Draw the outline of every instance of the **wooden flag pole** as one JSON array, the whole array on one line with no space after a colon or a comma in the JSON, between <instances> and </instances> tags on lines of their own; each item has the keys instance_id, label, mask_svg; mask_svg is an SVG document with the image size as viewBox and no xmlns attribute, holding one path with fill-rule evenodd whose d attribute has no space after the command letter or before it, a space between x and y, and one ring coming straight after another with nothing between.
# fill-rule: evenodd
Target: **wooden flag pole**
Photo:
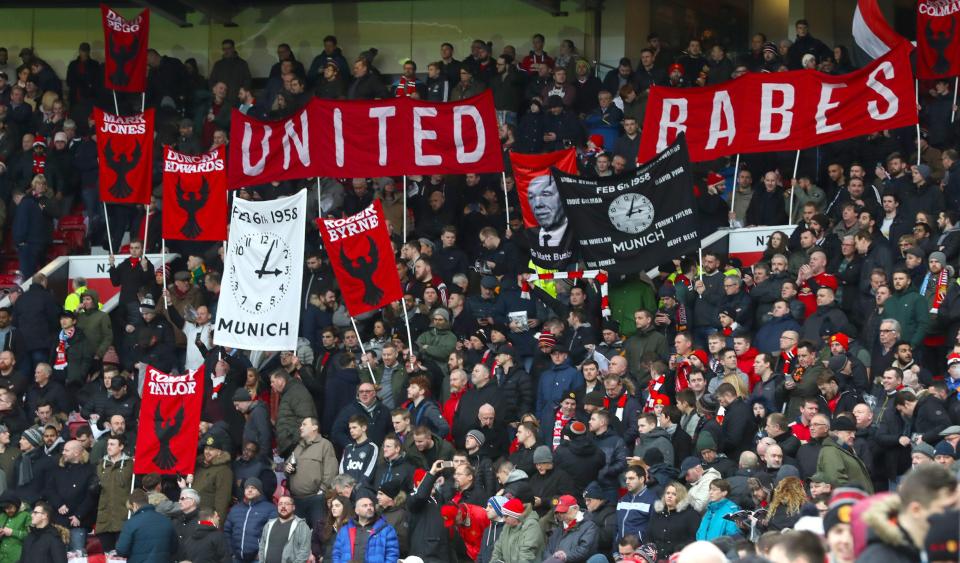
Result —
<instances>
[{"instance_id":1,"label":"wooden flag pole","mask_svg":"<svg viewBox=\"0 0 960 563\"><path fill-rule=\"evenodd\" d=\"M350 319L354 330L357 336L359 346L360 346L363 359L367 364L367 367L374 385L377 385L377 381L371 366L366 357L366 353L362 338L359 331L355 321L355 317L351 316Z\"/></svg>"}]
</instances>

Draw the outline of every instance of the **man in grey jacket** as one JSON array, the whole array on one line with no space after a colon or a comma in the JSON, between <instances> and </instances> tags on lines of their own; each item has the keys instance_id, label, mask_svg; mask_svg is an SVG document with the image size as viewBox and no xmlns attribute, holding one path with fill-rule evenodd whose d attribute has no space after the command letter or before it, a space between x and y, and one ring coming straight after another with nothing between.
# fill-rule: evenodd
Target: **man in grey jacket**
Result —
<instances>
[{"instance_id":1,"label":"man in grey jacket","mask_svg":"<svg viewBox=\"0 0 960 563\"><path fill-rule=\"evenodd\" d=\"M544 552L545 561L563 561L567 563L583 563L593 554L597 551L598 529L594 522L584 519L585 515L580 509L576 499L569 495L563 495L558 498L554 511L560 523L549 535Z\"/></svg>"},{"instance_id":2,"label":"man in grey jacket","mask_svg":"<svg viewBox=\"0 0 960 563\"><path fill-rule=\"evenodd\" d=\"M278 511L278 517L270 520L265 526L261 536L258 557L258 561L279 561L283 563L302 563L310 557L310 546L311 530L304 520L294 515L294 501L292 497L284 495L279 498L277 507Z\"/></svg>"}]
</instances>

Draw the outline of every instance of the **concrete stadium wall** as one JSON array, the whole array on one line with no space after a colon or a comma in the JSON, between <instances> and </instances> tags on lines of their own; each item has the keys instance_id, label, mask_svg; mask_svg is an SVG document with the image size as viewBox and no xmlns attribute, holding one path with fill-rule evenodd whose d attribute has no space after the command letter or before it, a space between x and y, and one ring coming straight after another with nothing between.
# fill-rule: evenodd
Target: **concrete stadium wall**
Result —
<instances>
[{"instance_id":1,"label":"concrete stadium wall","mask_svg":"<svg viewBox=\"0 0 960 563\"><path fill-rule=\"evenodd\" d=\"M496 54L506 44L514 45L521 57L530 50L530 35L538 31L546 36L548 52L555 53L561 39L570 38L582 52L592 49L593 15L579 8L583 3L567 0L561 4L569 15L557 18L520 0L419 0L403 2L348 2L244 10L234 20L238 27L210 24L196 13L189 18L193 27L181 28L156 14L151 14L151 46L163 53L183 59L195 57L204 76L220 55L220 42L226 38L234 39L242 56L249 62L254 76L265 77L275 60L276 44L289 42L297 57L307 65L322 48L322 38L328 34L336 35L348 59L371 47L380 49L376 64L385 73L395 73L400 70L402 61L412 57L424 71L428 62L438 59L440 42L454 43L458 59L463 58L474 38L493 41ZM57 9L0 8L0 45L9 49L11 62L20 62L16 56L22 47L31 46L64 77L67 64L76 56L77 45L85 40L92 45L95 59L102 60L103 46L99 8ZM138 10L127 8L119 11L126 17L132 17Z\"/></svg>"}]
</instances>

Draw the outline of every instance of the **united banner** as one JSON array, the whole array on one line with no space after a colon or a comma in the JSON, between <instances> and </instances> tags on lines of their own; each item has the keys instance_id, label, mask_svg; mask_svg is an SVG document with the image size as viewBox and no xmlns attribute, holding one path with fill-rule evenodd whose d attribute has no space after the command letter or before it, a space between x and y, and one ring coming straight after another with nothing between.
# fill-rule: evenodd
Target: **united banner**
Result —
<instances>
[{"instance_id":1,"label":"united banner","mask_svg":"<svg viewBox=\"0 0 960 563\"><path fill-rule=\"evenodd\" d=\"M915 125L918 121L909 43L904 43L869 65L852 73L836 76L808 70L773 73L750 73L719 85L696 88L671 88L655 86L650 89L638 158L645 161L664 151L680 132L686 132L691 160L704 161L740 153L797 150L864 135L881 130Z\"/></svg>"},{"instance_id":2,"label":"united banner","mask_svg":"<svg viewBox=\"0 0 960 563\"><path fill-rule=\"evenodd\" d=\"M134 473L139 474L155 473L188 475L193 473L197 456L199 425L204 396L204 367L179 375L166 374L151 366L147 366L143 386L134 464Z\"/></svg>"},{"instance_id":3,"label":"united banner","mask_svg":"<svg viewBox=\"0 0 960 563\"><path fill-rule=\"evenodd\" d=\"M326 100L314 98L301 110L290 117L275 121L261 121L234 110L232 116L229 167L229 188L234 189L251 185L321 176L328 177L361 177L502 172L503 164L497 121L491 92L487 92L459 102L445 103L426 102L404 97L379 100Z\"/></svg>"},{"instance_id":4,"label":"united banner","mask_svg":"<svg viewBox=\"0 0 960 563\"><path fill-rule=\"evenodd\" d=\"M210 241L226 240L227 235L227 206L225 148L221 146L214 150L200 155L185 155L165 145L164 150L163 188L163 235L164 239Z\"/></svg>"},{"instance_id":5,"label":"united banner","mask_svg":"<svg viewBox=\"0 0 960 563\"><path fill-rule=\"evenodd\" d=\"M401 299L403 294L395 263L389 234L383 212L381 201L377 199L364 210L354 215L340 219L318 219L319 230L350 316L357 316Z\"/></svg>"},{"instance_id":6,"label":"united banner","mask_svg":"<svg viewBox=\"0 0 960 563\"><path fill-rule=\"evenodd\" d=\"M274 351L296 349L299 328L300 300L303 268L306 203L306 189L295 195L270 201L256 202L235 198L231 212L229 239L225 254L221 296L218 303L214 344L242 349Z\"/></svg>"},{"instance_id":7,"label":"united banner","mask_svg":"<svg viewBox=\"0 0 960 563\"><path fill-rule=\"evenodd\" d=\"M573 148L542 154L510 153L510 159L525 226L529 235L532 261L539 266L548 269L562 269L573 255L570 246L571 234L566 213L560 201L560 195L551 173L551 167L570 174L577 174L576 152Z\"/></svg>"},{"instance_id":8,"label":"united banner","mask_svg":"<svg viewBox=\"0 0 960 563\"><path fill-rule=\"evenodd\" d=\"M144 113L128 116L119 116L94 108L99 167L100 200L109 203L145 204L150 203L152 180L152 155L154 127L154 109L148 109Z\"/></svg>"},{"instance_id":9,"label":"united banner","mask_svg":"<svg viewBox=\"0 0 960 563\"><path fill-rule=\"evenodd\" d=\"M146 88L147 62L147 53L149 33L149 10L145 9L132 20L127 20L105 5L101 3L102 22L105 49L104 82L106 88L124 92L144 92Z\"/></svg>"},{"instance_id":10,"label":"united banner","mask_svg":"<svg viewBox=\"0 0 960 563\"><path fill-rule=\"evenodd\" d=\"M627 274L641 272L697 249L699 244L693 187L689 158L682 134L667 150L629 174L595 179L583 178L555 170L554 175L582 257L588 269L603 269L615 274Z\"/></svg>"},{"instance_id":11,"label":"united banner","mask_svg":"<svg viewBox=\"0 0 960 563\"><path fill-rule=\"evenodd\" d=\"M953 77L960 75L960 16L960 0L918 0L917 5L917 76L921 79L931 79Z\"/></svg>"}]
</instances>

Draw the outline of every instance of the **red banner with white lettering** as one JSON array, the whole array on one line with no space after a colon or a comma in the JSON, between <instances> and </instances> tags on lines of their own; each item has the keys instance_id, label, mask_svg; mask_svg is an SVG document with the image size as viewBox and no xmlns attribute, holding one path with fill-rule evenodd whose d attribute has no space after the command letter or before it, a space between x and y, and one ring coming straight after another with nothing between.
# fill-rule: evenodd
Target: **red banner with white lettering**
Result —
<instances>
[{"instance_id":1,"label":"red banner with white lettering","mask_svg":"<svg viewBox=\"0 0 960 563\"><path fill-rule=\"evenodd\" d=\"M917 76L921 79L933 79L960 76L960 4L960 0L918 0L917 5Z\"/></svg>"},{"instance_id":2,"label":"red banner with white lettering","mask_svg":"<svg viewBox=\"0 0 960 563\"><path fill-rule=\"evenodd\" d=\"M221 147L200 155L185 155L165 145L164 150L163 188L163 223L162 236L166 239L181 240L218 241L227 239L227 201L225 147Z\"/></svg>"},{"instance_id":3,"label":"red banner with white lettering","mask_svg":"<svg viewBox=\"0 0 960 563\"><path fill-rule=\"evenodd\" d=\"M185 475L194 473L197 451L200 418L203 401L204 367L179 375L167 374L147 365L144 379L133 473L140 474L152 473Z\"/></svg>"},{"instance_id":4,"label":"red banner with white lettering","mask_svg":"<svg viewBox=\"0 0 960 563\"><path fill-rule=\"evenodd\" d=\"M317 219L318 226L334 272L341 289L346 307L351 316L355 316L378 309L402 298L402 290L381 201L377 199L364 210L354 215L340 219Z\"/></svg>"},{"instance_id":5,"label":"red banner with white lettering","mask_svg":"<svg viewBox=\"0 0 960 563\"><path fill-rule=\"evenodd\" d=\"M909 44L905 43L864 68L845 75L830 75L808 70L777 73L749 73L736 79L714 86L678 89L655 86L651 88L646 111L638 159L645 162L674 142L679 132L685 131L692 161L705 161L740 153L797 150L890 129L914 125L918 122Z\"/></svg>"},{"instance_id":6,"label":"red banner with white lettering","mask_svg":"<svg viewBox=\"0 0 960 563\"><path fill-rule=\"evenodd\" d=\"M445 103L426 102L404 97L379 100L326 100L314 98L300 111L288 118L274 121L260 121L234 110L232 114L229 168L229 188L233 189L276 181L317 177L362 177L502 172L504 168L492 95L489 90L477 96L457 102Z\"/></svg>"},{"instance_id":7,"label":"red banner with white lettering","mask_svg":"<svg viewBox=\"0 0 960 563\"><path fill-rule=\"evenodd\" d=\"M96 138L98 151L100 195L102 201L109 203L146 204L150 202L152 182L152 156L154 125L154 109L148 109L144 113L128 116L118 116L95 108Z\"/></svg>"},{"instance_id":8,"label":"red banner with white lettering","mask_svg":"<svg viewBox=\"0 0 960 563\"><path fill-rule=\"evenodd\" d=\"M101 4L102 22L105 49L104 82L106 88L123 92L144 92L146 88L147 62L147 53L149 33L149 9L145 9L133 19L127 20L106 5Z\"/></svg>"}]
</instances>

